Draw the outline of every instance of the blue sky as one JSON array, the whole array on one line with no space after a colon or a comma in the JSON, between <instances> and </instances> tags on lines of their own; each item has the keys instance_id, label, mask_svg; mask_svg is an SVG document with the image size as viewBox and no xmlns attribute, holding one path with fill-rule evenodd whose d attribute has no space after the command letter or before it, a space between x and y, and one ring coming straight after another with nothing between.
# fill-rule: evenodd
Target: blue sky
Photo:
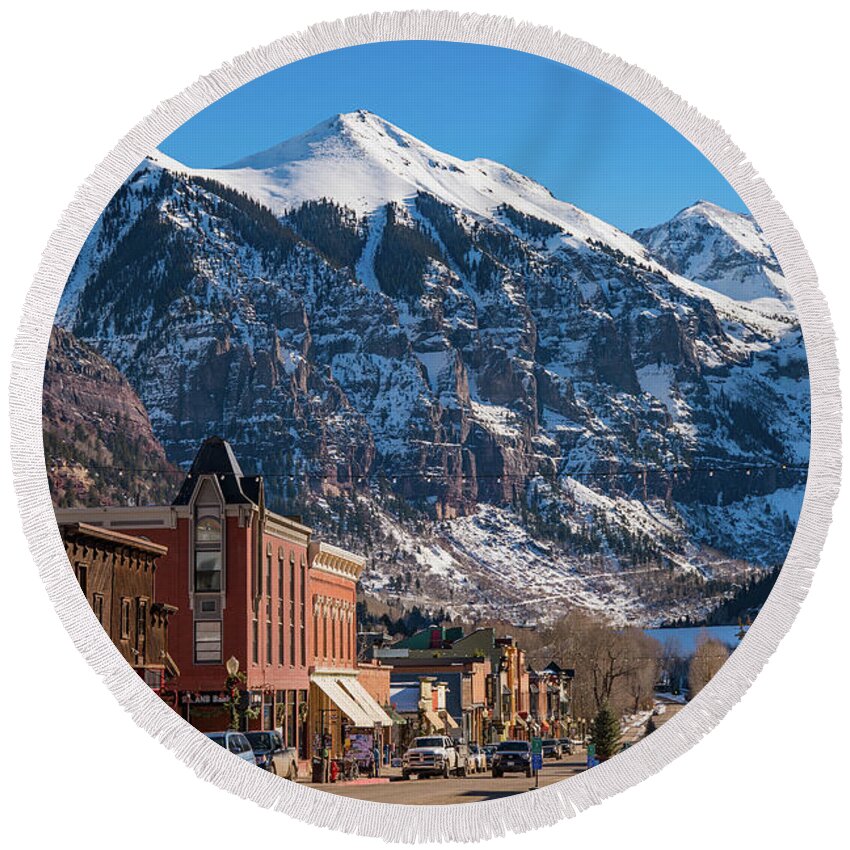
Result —
<instances>
[{"instance_id":1,"label":"blue sky","mask_svg":"<svg viewBox=\"0 0 850 850\"><path fill-rule=\"evenodd\" d=\"M364 108L378 114L436 148L466 159L485 157L503 163L547 186L555 195L627 231L661 222L700 198L746 213L743 202L716 169L686 140L651 111L599 80L553 61L515 51L459 42L385 42L348 48L305 59L264 75L203 110L164 141L161 150L191 167L218 167L269 147L306 130L335 113Z\"/></svg>"}]
</instances>

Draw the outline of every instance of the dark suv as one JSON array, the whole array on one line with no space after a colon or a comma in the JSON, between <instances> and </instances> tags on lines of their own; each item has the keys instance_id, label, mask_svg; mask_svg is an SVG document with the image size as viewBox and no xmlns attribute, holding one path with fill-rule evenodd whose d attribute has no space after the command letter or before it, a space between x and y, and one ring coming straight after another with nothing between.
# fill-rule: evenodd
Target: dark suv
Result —
<instances>
[{"instance_id":1,"label":"dark suv","mask_svg":"<svg viewBox=\"0 0 850 850\"><path fill-rule=\"evenodd\" d=\"M532 774L530 742L518 740L507 740L499 743L493 755L492 762L492 776L497 779L507 772L525 772L529 778Z\"/></svg>"}]
</instances>

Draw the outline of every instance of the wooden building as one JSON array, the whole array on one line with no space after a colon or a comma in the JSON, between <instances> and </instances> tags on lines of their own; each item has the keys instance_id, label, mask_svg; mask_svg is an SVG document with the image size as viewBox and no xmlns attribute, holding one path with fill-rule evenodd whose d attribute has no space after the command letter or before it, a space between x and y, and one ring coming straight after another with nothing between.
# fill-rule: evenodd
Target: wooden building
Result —
<instances>
[{"instance_id":1,"label":"wooden building","mask_svg":"<svg viewBox=\"0 0 850 850\"><path fill-rule=\"evenodd\" d=\"M154 690L164 695L166 683L179 674L179 668L169 653L168 639L169 621L178 610L173 606L157 600L155 581L158 562L167 557L167 548L144 538L80 522L60 523L59 528L69 560L81 589L98 620L122 656Z\"/></svg>"}]
</instances>

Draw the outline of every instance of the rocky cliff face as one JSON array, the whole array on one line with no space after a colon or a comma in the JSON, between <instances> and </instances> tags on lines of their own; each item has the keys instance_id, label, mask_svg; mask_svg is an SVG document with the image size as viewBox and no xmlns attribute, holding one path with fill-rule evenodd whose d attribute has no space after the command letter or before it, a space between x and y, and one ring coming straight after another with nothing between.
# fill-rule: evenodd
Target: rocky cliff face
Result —
<instances>
[{"instance_id":1,"label":"rocky cliff face","mask_svg":"<svg viewBox=\"0 0 850 850\"><path fill-rule=\"evenodd\" d=\"M550 195L543 187L494 162L461 161L435 150L367 112L336 118L263 155L217 172L192 172L160 156L141 165L105 210L71 276L57 320L118 366L146 404L155 433L174 462L187 463L204 437L215 432L231 440L244 469L263 473L277 507L304 510L319 524L361 548L377 547L365 583L374 593L417 593L395 579L414 568L429 593L443 600L458 581L480 614L490 600L519 620L529 615L503 573L533 562L540 585L602 607L605 594L626 598L624 617L647 617L635 589L648 568L665 587L652 611L676 605L675 575L694 576L694 600L722 572L716 563L746 559L719 583L715 595L751 563L770 565L784 558L799 506L808 454L808 382L802 335L786 295L782 310L723 294L721 252L735 269L767 264L768 247L727 243L730 220L700 222L700 244L712 244L711 287L682 276L690 267L672 224L664 236L640 234L650 248ZM510 564L501 569L502 557L487 541L508 545ZM555 547L545 559L533 555L533 546ZM779 266L770 266L771 280L782 284Z\"/></svg>"},{"instance_id":2,"label":"rocky cliff face","mask_svg":"<svg viewBox=\"0 0 850 850\"><path fill-rule=\"evenodd\" d=\"M153 435L145 407L122 374L103 357L62 328L55 327L51 336L45 366L43 397L43 423L46 466L55 506L130 504L153 504L171 499L181 472L169 462L161 445Z\"/></svg>"}]
</instances>

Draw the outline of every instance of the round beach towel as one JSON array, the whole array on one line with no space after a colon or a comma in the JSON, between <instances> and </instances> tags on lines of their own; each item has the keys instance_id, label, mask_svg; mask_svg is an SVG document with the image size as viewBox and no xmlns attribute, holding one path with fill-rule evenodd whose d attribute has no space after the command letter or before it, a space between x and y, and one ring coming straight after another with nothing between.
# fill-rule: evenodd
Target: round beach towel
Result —
<instances>
[{"instance_id":1,"label":"round beach towel","mask_svg":"<svg viewBox=\"0 0 850 850\"><path fill-rule=\"evenodd\" d=\"M798 236L770 192L720 129L644 73L588 45L551 31L486 17L412 11L325 24L238 58L165 103L121 141L79 193L47 247L17 343L13 383L13 453L21 511L37 564L70 635L129 712L206 779L258 803L318 824L397 840L476 839L565 818L642 779L695 743L737 701L789 626L810 582L838 485L837 374L829 317Z\"/></svg>"}]
</instances>

